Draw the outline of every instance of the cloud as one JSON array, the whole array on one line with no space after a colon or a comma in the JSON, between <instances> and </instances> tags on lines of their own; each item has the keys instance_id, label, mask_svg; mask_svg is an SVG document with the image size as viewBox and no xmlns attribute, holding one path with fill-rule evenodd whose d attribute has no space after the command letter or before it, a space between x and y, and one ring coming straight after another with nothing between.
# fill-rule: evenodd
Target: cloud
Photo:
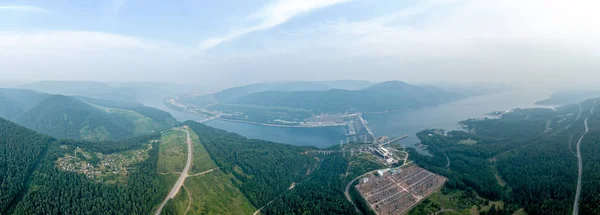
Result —
<instances>
[{"instance_id":1,"label":"cloud","mask_svg":"<svg viewBox=\"0 0 600 215\"><path fill-rule=\"evenodd\" d=\"M119 14L122 9L125 5L127 1L125 0L113 0L112 5L113 3L113 14Z\"/></svg>"},{"instance_id":2,"label":"cloud","mask_svg":"<svg viewBox=\"0 0 600 215\"><path fill-rule=\"evenodd\" d=\"M462 1L424 1L420 4L402 8L394 12L364 20L353 21L339 20L317 23L297 29L289 29L269 35L268 43L255 50L226 53L230 70L252 71L251 80L305 79L310 76L322 79L335 79L344 78L384 80L397 79L415 82L420 81L504 81L526 85L565 85L584 80L600 80L600 62L596 60L600 55L600 30L592 26L600 26L600 16L596 13L600 8L600 3L594 0L577 3L558 1L530 0L466 0Z\"/></svg>"},{"instance_id":3,"label":"cloud","mask_svg":"<svg viewBox=\"0 0 600 215\"><path fill-rule=\"evenodd\" d=\"M349 1L350 0L280 0L272 4L268 5L257 12L248 17L249 20L260 20L258 24L252 26L236 29L221 37L210 38L205 40L201 43L201 47L206 50L217 46L225 42L233 40L251 32L267 30L271 29L287 22L299 15L307 13L314 10L338 4Z\"/></svg>"},{"instance_id":4,"label":"cloud","mask_svg":"<svg viewBox=\"0 0 600 215\"><path fill-rule=\"evenodd\" d=\"M267 41L251 48L221 52L204 52L195 44L179 44L111 33L80 31L0 32L0 70L4 79L25 80L61 79L84 80L194 81L202 85L238 85L260 81L328 79L365 79L380 81L396 79L411 82L436 81L468 82L481 81L504 81L526 85L572 85L576 83L587 87L581 81L600 81L600 29L594 26L600 26L600 1L592 0L575 3L558 0L456 0L424 1L408 6L401 4L393 10L366 18L349 20L337 17L333 20L320 20L293 28L286 28L270 33ZM223 36L204 41L207 49L253 32L271 29L287 22L297 16L334 3L301 3L285 6L281 1L266 7L247 17L247 21L256 21L255 25L235 29Z\"/></svg>"},{"instance_id":5,"label":"cloud","mask_svg":"<svg viewBox=\"0 0 600 215\"><path fill-rule=\"evenodd\" d=\"M35 6L27 5L8 5L4 6L0 6L0 11L10 11L29 12L48 13L49 11L43 8Z\"/></svg>"},{"instance_id":6,"label":"cloud","mask_svg":"<svg viewBox=\"0 0 600 215\"><path fill-rule=\"evenodd\" d=\"M166 71L181 71L183 67L189 67L200 68L196 64L198 56L193 50L198 50L183 47L164 41L155 41L129 36L101 32L85 31L47 31L25 32L0 31L0 68L3 78L15 80L42 80L46 79L93 80L134 80L147 77L157 80L174 77ZM196 62L189 60L193 58Z\"/></svg>"}]
</instances>

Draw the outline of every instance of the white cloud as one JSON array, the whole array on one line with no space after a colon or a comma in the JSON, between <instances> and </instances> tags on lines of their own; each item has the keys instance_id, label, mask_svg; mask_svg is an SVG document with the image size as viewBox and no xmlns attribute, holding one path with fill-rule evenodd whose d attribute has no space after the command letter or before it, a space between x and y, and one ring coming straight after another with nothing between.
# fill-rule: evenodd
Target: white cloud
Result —
<instances>
[{"instance_id":1,"label":"white cloud","mask_svg":"<svg viewBox=\"0 0 600 215\"><path fill-rule=\"evenodd\" d=\"M330 6L349 1L350 0L280 0L272 4L268 5L247 18L251 20L261 20L258 24L252 26L236 29L223 36L207 39L201 43L201 47L206 50L215 47L224 42L230 41L249 33L257 31L269 30L270 29L276 27L289 21L296 16L318 9Z\"/></svg>"},{"instance_id":2,"label":"white cloud","mask_svg":"<svg viewBox=\"0 0 600 215\"><path fill-rule=\"evenodd\" d=\"M196 62L191 60L201 61L199 55L194 50L179 46L168 42L147 40L135 37L100 32L82 31L39 31L35 32L0 32L0 69L3 78L13 80L53 80L57 79L82 80L132 80L149 79L158 80L170 77L173 81L173 70L182 71L184 67L196 67Z\"/></svg>"},{"instance_id":3,"label":"white cloud","mask_svg":"<svg viewBox=\"0 0 600 215\"><path fill-rule=\"evenodd\" d=\"M600 61L594 60L600 57L600 30L594 26L600 26L600 2L593 0L574 2L538 0L466 0L462 1L427 1L409 8L403 8L395 12L368 20L348 22L343 20L310 26L300 29L291 30L275 35L270 35L268 43L256 50L233 53L227 53L230 64L244 64L235 69L253 71L252 76L255 80L302 79L309 77L318 77L322 79L359 78L382 80L397 79L411 81L433 80L438 81L509 81L513 83L546 85L567 84L583 80L600 80Z\"/></svg>"},{"instance_id":4,"label":"white cloud","mask_svg":"<svg viewBox=\"0 0 600 215\"><path fill-rule=\"evenodd\" d=\"M600 80L600 29L595 27L600 25L600 2L595 0L583 0L576 2L541 0L443 0L439 1L423 1L419 4L399 9L395 12L360 21L334 20L323 20L308 26L274 32L257 48L214 53L204 52L193 45L186 46L134 37L96 32L68 31L28 32L0 32L0 70L3 78L16 80L47 79L184 81L196 81L200 84L244 84L250 82L301 79L368 79L378 81L394 79L416 82L427 81L520 81L525 84L551 85L559 83L570 84L583 80L589 81ZM342 2L285 4L281 1L264 8L247 18L259 23L245 28L239 28L222 37L204 41L205 48L210 48L252 32L270 29L317 8Z\"/></svg>"},{"instance_id":5,"label":"white cloud","mask_svg":"<svg viewBox=\"0 0 600 215\"><path fill-rule=\"evenodd\" d=\"M13 11L28 12L32 12L45 13L49 12L49 11L43 8L35 6L27 5L7 5L3 6L0 6L0 11Z\"/></svg>"}]
</instances>

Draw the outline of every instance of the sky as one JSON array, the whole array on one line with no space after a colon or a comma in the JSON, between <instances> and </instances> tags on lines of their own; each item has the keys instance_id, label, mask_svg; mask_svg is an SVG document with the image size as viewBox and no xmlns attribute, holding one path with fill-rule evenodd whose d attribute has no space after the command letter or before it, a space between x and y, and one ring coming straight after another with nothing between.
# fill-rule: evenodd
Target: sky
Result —
<instances>
[{"instance_id":1,"label":"sky","mask_svg":"<svg viewBox=\"0 0 600 215\"><path fill-rule=\"evenodd\" d=\"M68 80L177 82L210 85L236 85L266 81L293 80L326 80L347 79L376 81L395 80L418 83L451 82L467 83L482 82L503 82L518 85L547 86L595 86L600 79L600 1L594 0L565 1L561 0L348 0L172 0L168 1L148 0L0 0L0 81Z\"/></svg>"}]
</instances>

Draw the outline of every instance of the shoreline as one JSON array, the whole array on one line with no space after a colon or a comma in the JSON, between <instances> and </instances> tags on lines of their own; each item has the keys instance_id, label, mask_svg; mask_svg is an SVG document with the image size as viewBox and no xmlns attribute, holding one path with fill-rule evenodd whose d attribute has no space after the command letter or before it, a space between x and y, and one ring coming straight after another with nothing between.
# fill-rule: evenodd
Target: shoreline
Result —
<instances>
[{"instance_id":1,"label":"shoreline","mask_svg":"<svg viewBox=\"0 0 600 215\"><path fill-rule=\"evenodd\" d=\"M343 124L323 125L317 125L313 126L301 125L283 125L277 124L263 123L250 121L244 120L239 120L220 118L214 119L216 120L220 120L228 122L232 122L243 123L260 125L270 127L275 127L294 128L310 128L329 127L338 127L347 126L347 124Z\"/></svg>"}]
</instances>

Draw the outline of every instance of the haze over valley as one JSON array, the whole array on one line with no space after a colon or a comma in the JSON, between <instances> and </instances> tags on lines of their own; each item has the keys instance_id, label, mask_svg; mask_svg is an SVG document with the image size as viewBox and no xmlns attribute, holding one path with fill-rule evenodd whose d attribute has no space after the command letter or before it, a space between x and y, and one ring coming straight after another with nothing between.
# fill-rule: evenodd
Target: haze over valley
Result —
<instances>
[{"instance_id":1,"label":"haze over valley","mask_svg":"<svg viewBox=\"0 0 600 215\"><path fill-rule=\"evenodd\" d=\"M353 0L146 1L124 0L75 1L0 1L0 214L145 214L168 215L209 214L287 215L291 214L434 215L451 214L474 215L600 215L600 84L600 24L598 1L552 1L425 0L421 1Z\"/></svg>"}]
</instances>

